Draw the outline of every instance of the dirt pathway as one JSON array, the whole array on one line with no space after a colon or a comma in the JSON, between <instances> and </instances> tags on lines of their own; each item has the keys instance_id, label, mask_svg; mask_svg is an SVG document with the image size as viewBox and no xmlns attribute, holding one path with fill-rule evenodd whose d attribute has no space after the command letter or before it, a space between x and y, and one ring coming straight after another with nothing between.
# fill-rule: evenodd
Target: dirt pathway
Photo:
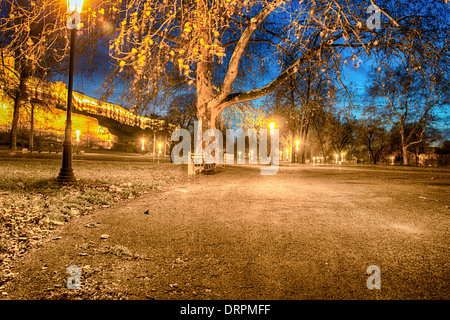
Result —
<instances>
[{"instance_id":1,"label":"dirt pathway","mask_svg":"<svg viewBox=\"0 0 450 320\"><path fill-rule=\"evenodd\" d=\"M1 299L278 299L449 299L449 173L368 171L361 169L294 167L281 168L276 176L261 176L258 167L230 167L213 175L196 176L188 184L174 186L149 194L145 197L75 219L55 233L49 241L32 251L11 270L16 275L2 290L8 293ZM381 290L368 290L366 283L369 275L365 272L371 264L381 268ZM69 265L77 265L81 271L81 290L69 290L66 286Z\"/></svg>"}]
</instances>

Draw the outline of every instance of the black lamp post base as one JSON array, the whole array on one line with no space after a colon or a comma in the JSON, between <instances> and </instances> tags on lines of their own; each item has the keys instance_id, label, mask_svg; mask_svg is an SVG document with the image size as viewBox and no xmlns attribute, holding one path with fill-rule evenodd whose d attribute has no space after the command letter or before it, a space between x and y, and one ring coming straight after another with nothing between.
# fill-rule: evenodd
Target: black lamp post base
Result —
<instances>
[{"instance_id":1,"label":"black lamp post base","mask_svg":"<svg viewBox=\"0 0 450 320\"><path fill-rule=\"evenodd\" d=\"M72 165L72 157L73 147L70 141L65 141L63 145L63 149L62 166L59 173L58 178L57 176L56 181L61 182L65 182L72 183L77 181L73 172ZM68 136L69 136L67 132L66 134Z\"/></svg>"},{"instance_id":2,"label":"black lamp post base","mask_svg":"<svg viewBox=\"0 0 450 320\"><path fill-rule=\"evenodd\" d=\"M71 168L61 168L59 174L56 179L56 181L61 182L72 182L72 183L77 181Z\"/></svg>"}]
</instances>

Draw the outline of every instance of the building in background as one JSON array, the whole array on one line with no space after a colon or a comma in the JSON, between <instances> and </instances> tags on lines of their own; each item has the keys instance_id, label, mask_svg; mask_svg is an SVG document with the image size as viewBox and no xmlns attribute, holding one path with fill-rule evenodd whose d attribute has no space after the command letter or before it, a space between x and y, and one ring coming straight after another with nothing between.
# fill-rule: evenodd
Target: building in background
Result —
<instances>
[{"instance_id":1,"label":"building in background","mask_svg":"<svg viewBox=\"0 0 450 320\"><path fill-rule=\"evenodd\" d=\"M129 152L142 152L141 142L144 137L147 142L144 150L154 152L159 143L168 143L171 132L176 128L161 117L157 118L143 117L126 108L89 97L81 93L73 92L73 109L72 122L73 142L82 147L97 149L116 149ZM46 82L31 78L27 84L27 91L20 112L18 142L18 147L37 149L40 141L48 141L63 142L66 116L66 108L67 90L64 82ZM0 90L0 144L7 145L9 140L9 132L11 127L13 112L13 99L6 94L6 89L2 86ZM29 140L31 134L34 138Z\"/></svg>"}]
</instances>

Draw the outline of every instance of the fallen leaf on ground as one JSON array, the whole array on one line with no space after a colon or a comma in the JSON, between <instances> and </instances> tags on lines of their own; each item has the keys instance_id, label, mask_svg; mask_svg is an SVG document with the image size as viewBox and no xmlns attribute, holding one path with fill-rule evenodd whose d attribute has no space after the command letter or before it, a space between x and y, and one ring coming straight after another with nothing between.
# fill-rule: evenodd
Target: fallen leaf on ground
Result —
<instances>
[{"instance_id":1,"label":"fallen leaf on ground","mask_svg":"<svg viewBox=\"0 0 450 320\"><path fill-rule=\"evenodd\" d=\"M85 227L90 228L96 228L100 226L100 223L94 222L93 222L86 224Z\"/></svg>"}]
</instances>

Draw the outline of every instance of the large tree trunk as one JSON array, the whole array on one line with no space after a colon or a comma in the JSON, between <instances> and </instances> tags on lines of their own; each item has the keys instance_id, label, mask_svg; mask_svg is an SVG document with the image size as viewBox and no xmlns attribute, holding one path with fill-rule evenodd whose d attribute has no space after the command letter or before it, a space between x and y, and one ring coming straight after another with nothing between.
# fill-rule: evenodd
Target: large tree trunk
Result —
<instances>
[{"instance_id":1,"label":"large tree trunk","mask_svg":"<svg viewBox=\"0 0 450 320\"><path fill-rule=\"evenodd\" d=\"M17 135L18 123L20 112L20 108L23 96L26 88L25 79L21 78L19 83L19 87L16 96L14 100L14 108L12 124L10 134L10 142L9 149L12 150L16 150L17 148Z\"/></svg>"},{"instance_id":2,"label":"large tree trunk","mask_svg":"<svg viewBox=\"0 0 450 320\"><path fill-rule=\"evenodd\" d=\"M407 147L402 144L402 153L403 165L409 165L408 153L407 152Z\"/></svg>"},{"instance_id":3,"label":"large tree trunk","mask_svg":"<svg viewBox=\"0 0 450 320\"><path fill-rule=\"evenodd\" d=\"M401 138L402 158L402 164L405 165L409 165L409 162L407 150L408 147L406 142L404 129L402 128L401 132L400 130Z\"/></svg>"},{"instance_id":4,"label":"large tree trunk","mask_svg":"<svg viewBox=\"0 0 450 320\"><path fill-rule=\"evenodd\" d=\"M215 129L215 122L218 115L217 106L213 101L214 95L212 87L211 68L212 67L210 62L199 62L197 69L197 119L202 122L202 133L209 129Z\"/></svg>"},{"instance_id":5,"label":"large tree trunk","mask_svg":"<svg viewBox=\"0 0 450 320\"><path fill-rule=\"evenodd\" d=\"M303 131L302 138L300 143L301 157L301 161L304 165L305 162L306 154L306 142L308 138L309 130L309 125L310 123L309 118L306 126Z\"/></svg>"},{"instance_id":6,"label":"large tree trunk","mask_svg":"<svg viewBox=\"0 0 450 320\"><path fill-rule=\"evenodd\" d=\"M375 164L377 163L377 161L376 157L374 153L374 149L373 151L372 147L369 148L370 155L372 159L372 163Z\"/></svg>"}]
</instances>

